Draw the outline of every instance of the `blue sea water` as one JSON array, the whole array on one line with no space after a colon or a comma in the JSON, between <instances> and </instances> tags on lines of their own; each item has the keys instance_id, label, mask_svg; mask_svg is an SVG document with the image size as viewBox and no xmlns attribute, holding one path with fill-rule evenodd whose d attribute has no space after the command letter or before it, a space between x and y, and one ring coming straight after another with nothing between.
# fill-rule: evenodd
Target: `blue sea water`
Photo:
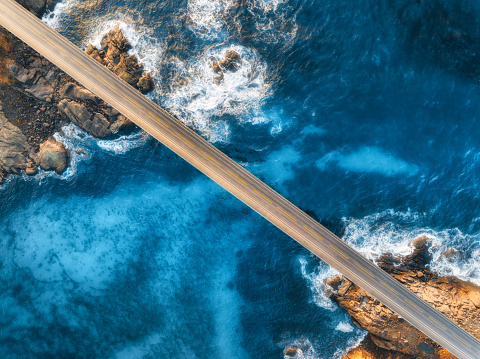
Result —
<instances>
[{"instance_id":1,"label":"blue sea water","mask_svg":"<svg viewBox=\"0 0 480 359\"><path fill-rule=\"evenodd\" d=\"M103 34L118 24L134 46L132 50L156 79L156 90L149 96L370 258L387 251L406 255L410 250L408 243L418 235L428 235L433 241L431 268L480 283L480 218L478 177L480 173L479 78L480 10L476 1L440 0L425 3L412 0L179 0L62 0L44 20L82 48L90 42L98 44ZM62 177L44 172L34 178L13 177L0 189L0 357L7 358L281 358L286 346L301 346L299 357L311 359L338 358L365 335L325 295L323 280L336 272L143 132L111 140L96 140L70 124L57 137L73 152L70 168ZM243 60L239 72L226 74L223 84L215 85L209 58L221 58L229 48L239 52ZM459 257L450 262L440 254L450 246L460 251Z\"/></svg>"}]
</instances>

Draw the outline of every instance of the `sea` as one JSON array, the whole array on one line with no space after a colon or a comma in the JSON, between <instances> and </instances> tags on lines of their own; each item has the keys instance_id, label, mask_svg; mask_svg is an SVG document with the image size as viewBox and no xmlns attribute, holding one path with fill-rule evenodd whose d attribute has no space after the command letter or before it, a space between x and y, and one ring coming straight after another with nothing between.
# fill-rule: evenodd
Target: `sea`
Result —
<instances>
[{"instance_id":1,"label":"sea","mask_svg":"<svg viewBox=\"0 0 480 359\"><path fill-rule=\"evenodd\" d=\"M410 241L424 234L432 240L430 269L480 284L480 2L470 0L62 0L45 14L43 20L84 50L90 42L98 46L103 35L118 25L134 47L130 51L155 78L156 89L148 96L369 258L388 252L401 256L411 252ZM34 177L12 176L0 189L0 357L7 359L27 358L184 359L283 359L286 347L298 346L297 359L339 359L367 334L353 325L349 316L327 297L324 280L338 273L140 129L112 139L96 139L70 123L54 136L71 151L70 166L62 176L42 171ZM229 49L237 51L243 60L238 71L225 73L222 83L215 83L211 60L221 60ZM441 255L450 247L459 252L453 259Z\"/></svg>"}]
</instances>

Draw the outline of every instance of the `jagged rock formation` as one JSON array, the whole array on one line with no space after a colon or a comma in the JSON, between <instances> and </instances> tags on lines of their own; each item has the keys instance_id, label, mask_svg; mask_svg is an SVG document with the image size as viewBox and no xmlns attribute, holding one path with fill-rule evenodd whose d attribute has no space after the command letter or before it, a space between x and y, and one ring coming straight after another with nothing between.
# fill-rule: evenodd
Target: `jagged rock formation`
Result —
<instances>
[{"instance_id":1,"label":"jagged rock formation","mask_svg":"<svg viewBox=\"0 0 480 359\"><path fill-rule=\"evenodd\" d=\"M454 357L404 320L380 303L357 286L339 274L324 283L331 288L331 298L351 315L353 323L363 329L368 331L367 340L358 348L351 351L345 358L389 358L402 359L421 358L450 359ZM402 258L386 254L377 260L378 265L423 299L476 337L480 339L480 287L470 282L464 281L454 277L442 277L424 267L431 261L428 248L430 243L427 237L421 237L412 242L414 249L413 253L409 256Z\"/></svg>"},{"instance_id":2,"label":"jagged rock formation","mask_svg":"<svg viewBox=\"0 0 480 359\"><path fill-rule=\"evenodd\" d=\"M102 38L101 43L101 49L96 48L90 44L87 48L86 53L103 65L115 73L125 81L143 93L147 93L153 90L154 86L153 80L150 74L144 73L143 66L140 65L136 57L127 53L131 49L131 45L122 32L119 27L115 27Z\"/></svg>"},{"instance_id":3,"label":"jagged rock formation","mask_svg":"<svg viewBox=\"0 0 480 359\"><path fill-rule=\"evenodd\" d=\"M225 55L225 58L219 62L215 58L211 58L211 64L214 74L214 83L218 85L223 81L225 72L234 72L238 70L242 63L242 60L240 56L236 51L232 50L228 50Z\"/></svg>"}]
</instances>

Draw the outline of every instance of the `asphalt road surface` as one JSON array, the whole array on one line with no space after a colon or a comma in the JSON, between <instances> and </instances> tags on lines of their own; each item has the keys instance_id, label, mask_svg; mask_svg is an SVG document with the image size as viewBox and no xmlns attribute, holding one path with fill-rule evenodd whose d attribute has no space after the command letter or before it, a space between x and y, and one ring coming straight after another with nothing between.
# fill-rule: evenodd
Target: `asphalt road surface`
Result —
<instances>
[{"instance_id":1,"label":"asphalt road surface","mask_svg":"<svg viewBox=\"0 0 480 359\"><path fill-rule=\"evenodd\" d=\"M0 0L0 24L44 56L76 80L116 109L191 164L312 252L337 270L443 347L459 358L466 359L480 358L480 342L406 288L370 261L366 259L336 236L216 148L181 122L87 55L77 47L12 0Z\"/></svg>"}]
</instances>

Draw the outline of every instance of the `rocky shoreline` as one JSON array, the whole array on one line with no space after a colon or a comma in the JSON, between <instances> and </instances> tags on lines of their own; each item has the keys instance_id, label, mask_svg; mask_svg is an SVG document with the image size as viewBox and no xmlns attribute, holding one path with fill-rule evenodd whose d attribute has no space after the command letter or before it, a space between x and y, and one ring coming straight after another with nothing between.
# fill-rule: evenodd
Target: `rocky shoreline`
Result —
<instances>
[{"instance_id":1,"label":"rocky shoreline","mask_svg":"<svg viewBox=\"0 0 480 359\"><path fill-rule=\"evenodd\" d=\"M69 156L64 146L55 141L53 137L54 133L61 131L62 126L72 122L95 137L104 138L112 137L119 133L124 133L134 128L133 123L92 93L84 88L58 68L4 29L0 27L0 184L11 174L20 174L35 175L39 168L45 170L53 170L60 174L68 165ZM154 89L154 83L150 74L145 73L142 66L135 57L127 53L132 47L119 28L115 28L103 37L100 50L89 44L87 53L144 94ZM50 0L23 0L18 2L40 17L47 7L54 3Z\"/></svg>"},{"instance_id":2,"label":"rocky shoreline","mask_svg":"<svg viewBox=\"0 0 480 359\"><path fill-rule=\"evenodd\" d=\"M353 324L369 332L367 336L358 347L351 350L343 359L407 359L420 358L451 359L455 357L369 295L343 276L339 275L325 281L325 285L329 289L331 298L350 314ZM470 333L480 340L480 287L470 282L464 281L454 277L441 276L426 268L432 259L429 251L430 241L427 237L421 237L412 241L413 253L405 257L397 257L387 253L376 260L377 264L397 280ZM449 250L444 255L449 256L453 252Z\"/></svg>"}]
</instances>

